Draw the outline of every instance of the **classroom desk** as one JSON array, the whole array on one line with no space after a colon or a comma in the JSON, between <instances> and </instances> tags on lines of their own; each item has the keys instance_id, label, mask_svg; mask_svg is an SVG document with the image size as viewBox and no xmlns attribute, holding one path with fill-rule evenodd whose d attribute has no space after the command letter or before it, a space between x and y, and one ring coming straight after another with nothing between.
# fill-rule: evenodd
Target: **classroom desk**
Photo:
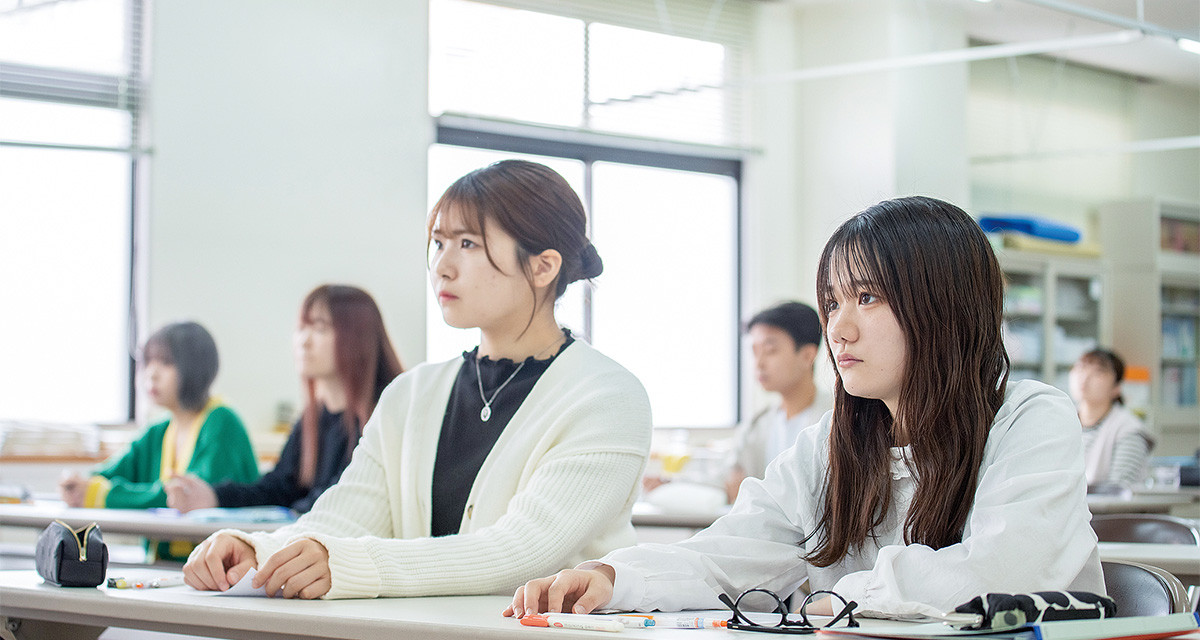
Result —
<instances>
[{"instance_id":1,"label":"classroom desk","mask_svg":"<svg viewBox=\"0 0 1200 640\"><path fill-rule=\"evenodd\" d=\"M505 596L476 596L310 601L216 596L181 587L150 590L92 588L66 589L46 585L33 571L0 571L0 628L14 621L21 621L15 638L54 638L64 640L93 640L108 626L236 639L275 640L377 639L414 638L482 640L520 638L574 638L595 640L602 635L592 631L532 629L500 614L512 598ZM744 638L747 634L725 630L666 629L626 630L620 636L624 638L654 638L662 640L701 640L715 638Z\"/></svg>"},{"instance_id":2,"label":"classroom desk","mask_svg":"<svg viewBox=\"0 0 1200 640\"><path fill-rule=\"evenodd\" d=\"M640 501L634 504L632 512L632 524L636 527L669 527L699 529L707 528L718 518L728 512L728 507L716 512L666 511L649 503Z\"/></svg>"},{"instance_id":3,"label":"classroom desk","mask_svg":"<svg viewBox=\"0 0 1200 640\"><path fill-rule=\"evenodd\" d=\"M1088 507L1092 514L1123 513L1148 513L1169 514L1174 507L1200 502L1200 490L1190 487L1177 490L1164 491L1138 490L1127 496L1092 494L1087 495Z\"/></svg>"},{"instance_id":4,"label":"classroom desk","mask_svg":"<svg viewBox=\"0 0 1200 640\"><path fill-rule=\"evenodd\" d=\"M1102 560L1120 560L1136 562L1161 568L1172 573L1186 585L1193 584L1200 584L1200 545L1100 542L1099 551Z\"/></svg>"},{"instance_id":5,"label":"classroom desk","mask_svg":"<svg viewBox=\"0 0 1200 640\"><path fill-rule=\"evenodd\" d=\"M104 533L123 533L158 539L201 541L219 529L232 528L248 531L272 531L289 523L271 522L212 522L193 520L182 516L158 514L147 510L70 508L59 502L38 503L30 504L0 504L0 526L11 527L44 528L58 518L74 526L96 522Z\"/></svg>"},{"instance_id":6,"label":"classroom desk","mask_svg":"<svg viewBox=\"0 0 1200 640\"><path fill-rule=\"evenodd\" d=\"M1089 510L1092 514L1109 513L1150 513L1169 514L1173 508L1200 502L1200 488L1186 487L1176 490L1137 490L1127 495L1088 494L1087 499ZM666 511L646 502L640 501L634 504L631 521L635 527L675 527L697 529L705 528L722 515L728 512L728 508L715 512Z\"/></svg>"}]
</instances>

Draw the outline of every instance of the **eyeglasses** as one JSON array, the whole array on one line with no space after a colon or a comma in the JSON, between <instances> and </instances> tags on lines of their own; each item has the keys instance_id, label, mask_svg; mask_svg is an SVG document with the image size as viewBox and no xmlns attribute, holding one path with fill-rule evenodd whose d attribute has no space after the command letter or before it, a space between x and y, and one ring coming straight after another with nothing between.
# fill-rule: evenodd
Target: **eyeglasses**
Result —
<instances>
[{"instance_id":1,"label":"eyeglasses","mask_svg":"<svg viewBox=\"0 0 1200 640\"><path fill-rule=\"evenodd\" d=\"M789 619L789 610L784 601L775 593L766 589L757 588L745 591L738 596L736 600L731 600L727 594L720 594L719 599L732 610L732 615L727 624L728 629L773 633L794 634L813 634L818 627L809 621L806 609L815 596L827 594L841 602L844 607L823 627L832 627L845 617L847 627L858 627L859 623L853 618L853 610L858 606L856 602L847 600L833 591L823 590L815 591L806 596L799 608L799 620ZM776 605L774 613L779 615L778 619L773 625L756 623L738 609L744 598L753 593L761 593L773 599Z\"/></svg>"}]
</instances>

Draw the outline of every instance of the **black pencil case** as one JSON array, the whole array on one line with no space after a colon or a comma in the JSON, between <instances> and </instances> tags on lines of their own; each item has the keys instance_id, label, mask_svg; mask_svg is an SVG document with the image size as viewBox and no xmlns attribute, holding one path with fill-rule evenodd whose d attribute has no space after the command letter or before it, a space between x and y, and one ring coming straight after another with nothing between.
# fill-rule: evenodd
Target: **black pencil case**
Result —
<instances>
[{"instance_id":1,"label":"black pencil case","mask_svg":"<svg viewBox=\"0 0 1200 640\"><path fill-rule=\"evenodd\" d=\"M1115 602L1109 597L1088 592L1070 591L1044 591L1022 594L1006 594L992 593L976 597L956 608L955 613L980 615L980 624L962 627L969 629L1000 629L1013 628L1045 621L1090 619L1113 617L1116 611Z\"/></svg>"},{"instance_id":2,"label":"black pencil case","mask_svg":"<svg viewBox=\"0 0 1200 640\"><path fill-rule=\"evenodd\" d=\"M95 587L104 582L108 561L108 550L98 526L94 523L79 529L74 529L60 520L55 520L39 536L36 546L36 571L47 583L67 587Z\"/></svg>"}]
</instances>

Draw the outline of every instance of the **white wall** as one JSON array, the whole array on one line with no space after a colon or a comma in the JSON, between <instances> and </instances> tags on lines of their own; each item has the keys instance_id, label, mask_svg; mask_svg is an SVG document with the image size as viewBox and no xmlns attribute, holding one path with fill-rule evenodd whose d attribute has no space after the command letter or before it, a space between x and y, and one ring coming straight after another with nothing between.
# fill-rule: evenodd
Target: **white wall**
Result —
<instances>
[{"instance_id":1,"label":"white wall","mask_svg":"<svg viewBox=\"0 0 1200 640\"><path fill-rule=\"evenodd\" d=\"M1095 239L1094 208L1100 203L1140 196L1156 196L1192 202L1200 201L1200 149L1132 154L1113 151L1138 140L1200 135L1200 92L1190 88L1141 81L1110 73L1034 57L972 63L968 110L972 205L979 211L1028 212L1067 222L1084 230L1086 241ZM1092 150L1096 153L1063 153Z\"/></svg>"},{"instance_id":2,"label":"white wall","mask_svg":"<svg viewBox=\"0 0 1200 640\"><path fill-rule=\"evenodd\" d=\"M1132 135L1135 140L1170 138L1200 135L1200 90L1159 83L1138 83L1131 102ZM1157 197L1184 202L1200 202L1200 149L1190 149L1138 154L1134 157L1131 193L1135 196Z\"/></svg>"},{"instance_id":3,"label":"white wall","mask_svg":"<svg viewBox=\"0 0 1200 640\"><path fill-rule=\"evenodd\" d=\"M956 64L916 70L859 74L819 80L773 80L755 83L750 145L757 151L749 160L746 175L746 283L744 304L747 314L784 299L796 299L815 305L817 260L828 237L847 217L880 200L900 195L925 194L961 203L967 198L966 131L966 65ZM757 4L752 64L755 77L767 78L790 71L966 46L960 7L954 3L878 0ZM746 411L766 401L747 366L743 381ZM825 357L818 359L818 381L831 384L834 375Z\"/></svg>"},{"instance_id":4,"label":"white wall","mask_svg":"<svg viewBox=\"0 0 1200 640\"><path fill-rule=\"evenodd\" d=\"M273 422L276 402L301 400L292 355L292 336L302 296L319 283L340 282L362 286L375 296L404 364L413 366L424 354L424 238L426 151L432 135L426 96L427 17L425 3L364 0L333 3L311 0L207 1L159 0L152 16L150 143L154 148L149 186L148 260L145 285L151 328L182 317L198 320L215 334L223 362L214 390L238 410L257 436Z\"/></svg>"}]
</instances>

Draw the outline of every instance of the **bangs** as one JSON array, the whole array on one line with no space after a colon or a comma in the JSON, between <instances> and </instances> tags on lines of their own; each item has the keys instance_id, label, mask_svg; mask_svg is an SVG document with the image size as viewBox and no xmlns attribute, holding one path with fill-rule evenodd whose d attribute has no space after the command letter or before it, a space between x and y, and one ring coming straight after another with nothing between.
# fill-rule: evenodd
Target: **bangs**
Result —
<instances>
[{"instance_id":1,"label":"bangs","mask_svg":"<svg viewBox=\"0 0 1200 640\"><path fill-rule=\"evenodd\" d=\"M430 211L427 221L427 258L432 256L432 236L435 228L448 235L453 235L453 232L464 232L479 236L481 244L489 263L498 271L503 273L491 254L486 235L486 218L496 210L489 207L482 180L484 168L472 172L458 179L446 190Z\"/></svg>"},{"instance_id":2,"label":"bangs","mask_svg":"<svg viewBox=\"0 0 1200 640\"><path fill-rule=\"evenodd\" d=\"M299 317L300 326L313 324L313 310L319 305L324 307L332 318L332 312L330 302L329 287L323 286L310 292L302 304Z\"/></svg>"},{"instance_id":3,"label":"bangs","mask_svg":"<svg viewBox=\"0 0 1200 640\"><path fill-rule=\"evenodd\" d=\"M827 309L826 302L832 298L835 288L851 291L866 290L879 297L886 300L885 290L887 289L880 256L869 248L871 245L852 235L848 234L832 245L819 270L819 290L823 309Z\"/></svg>"},{"instance_id":4,"label":"bangs","mask_svg":"<svg viewBox=\"0 0 1200 640\"><path fill-rule=\"evenodd\" d=\"M152 336L143 347L141 357L141 361L143 365L148 362L155 361L168 365L175 365L175 360L168 345L162 336Z\"/></svg>"},{"instance_id":5,"label":"bangs","mask_svg":"<svg viewBox=\"0 0 1200 640\"><path fill-rule=\"evenodd\" d=\"M451 228L482 236L485 231L485 219L484 198L471 173L462 177L448 188L431 209L427 219L427 235L430 242L435 228L444 231Z\"/></svg>"},{"instance_id":6,"label":"bangs","mask_svg":"<svg viewBox=\"0 0 1200 640\"><path fill-rule=\"evenodd\" d=\"M1111 353L1103 350L1093 350L1079 357L1079 361L1085 364L1096 366L1114 375L1117 382L1121 382L1124 376L1124 366L1117 361Z\"/></svg>"}]
</instances>

